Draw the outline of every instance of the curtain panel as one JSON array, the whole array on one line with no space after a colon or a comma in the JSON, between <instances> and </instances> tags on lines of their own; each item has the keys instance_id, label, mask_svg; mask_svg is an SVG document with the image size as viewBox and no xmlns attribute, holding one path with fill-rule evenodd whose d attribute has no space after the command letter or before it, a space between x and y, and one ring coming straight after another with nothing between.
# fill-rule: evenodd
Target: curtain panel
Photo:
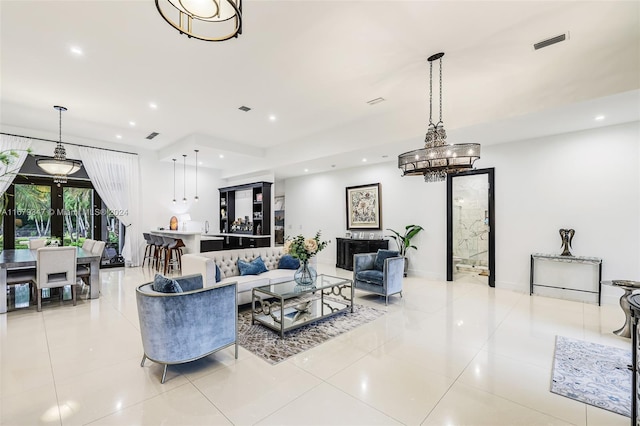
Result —
<instances>
[{"instance_id":1,"label":"curtain panel","mask_svg":"<svg viewBox=\"0 0 640 426\"><path fill-rule=\"evenodd\" d=\"M140 214L140 180L139 159L137 155L108 151L85 147L79 147L78 152L84 167L94 187L112 214L117 217L126 227L125 243L121 254L124 258L127 266L140 266L140 235L141 231Z\"/></svg>"},{"instance_id":2,"label":"curtain panel","mask_svg":"<svg viewBox=\"0 0 640 426\"><path fill-rule=\"evenodd\" d=\"M0 163L0 196L3 196L15 178L22 166L28 154L28 150L31 145L31 140L21 137L5 135L0 135L0 156L2 160Z\"/></svg>"}]
</instances>

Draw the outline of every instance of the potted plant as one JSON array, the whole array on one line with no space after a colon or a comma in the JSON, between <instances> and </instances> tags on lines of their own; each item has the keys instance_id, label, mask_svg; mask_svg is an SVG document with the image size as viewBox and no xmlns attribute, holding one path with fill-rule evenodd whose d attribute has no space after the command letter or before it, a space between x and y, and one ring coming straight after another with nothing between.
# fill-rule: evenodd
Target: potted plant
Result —
<instances>
[{"instance_id":1,"label":"potted plant","mask_svg":"<svg viewBox=\"0 0 640 426\"><path fill-rule=\"evenodd\" d=\"M416 246L411 244L411 239L416 236L419 232L423 230L422 226L416 225L407 225L405 228L404 234L400 234L400 233L392 229L386 229L394 234L389 237L393 238L398 248L399 254L400 256L404 257L405 261L404 266L404 276L407 276L408 264L408 259L406 256L408 250L412 248L417 250Z\"/></svg>"}]
</instances>

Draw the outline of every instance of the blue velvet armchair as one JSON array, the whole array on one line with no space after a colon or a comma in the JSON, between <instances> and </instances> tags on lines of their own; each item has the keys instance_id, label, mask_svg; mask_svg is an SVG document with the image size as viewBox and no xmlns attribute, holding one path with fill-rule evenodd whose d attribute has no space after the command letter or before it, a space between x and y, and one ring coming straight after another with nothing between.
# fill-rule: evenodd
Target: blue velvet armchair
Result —
<instances>
[{"instance_id":1,"label":"blue velvet armchair","mask_svg":"<svg viewBox=\"0 0 640 426\"><path fill-rule=\"evenodd\" d=\"M161 383L164 383L168 365L184 363L196 360L222 349L235 344L235 358L238 354L237 339L237 291L235 282L215 287L203 288L202 275L198 274L175 278L183 292L175 293L164 293L153 290L153 283L141 284L136 291L136 296L140 328L144 352L141 367L147 358L164 366Z\"/></svg>"},{"instance_id":2,"label":"blue velvet armchair","mask_svg":"<svg viewBox=\"0 0 640 426\"><path fill-rule=\"evenodd\" d=\"M355 288L380 295L385 297L385 305L387 305L389 296L395 294L399 294L402 298L402 291L404 268L404 258L399 256L397 251L383 250L379 250L378 253L358 254L354 254L354 259L353 280Z\"/></svg>"}]
</instances>

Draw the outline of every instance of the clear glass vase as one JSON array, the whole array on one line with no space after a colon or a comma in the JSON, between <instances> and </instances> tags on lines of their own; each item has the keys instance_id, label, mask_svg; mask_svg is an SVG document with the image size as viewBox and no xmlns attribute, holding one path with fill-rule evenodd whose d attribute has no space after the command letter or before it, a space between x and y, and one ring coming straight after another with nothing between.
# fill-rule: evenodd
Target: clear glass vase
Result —
<instances>
[{"instance_id":1,"label":"clear glass vase","mask_svg":"<svg viewBox=\"0 0 640 426\"><path fill-rule=\"evenodd\" d=\"M317 277L317 271L312 267L308 265L308 261L304 262L300 261L300 266L294 274L294 280L298 285L305 286L309 286L314 285Z\"/></svg>"}]
</instances>

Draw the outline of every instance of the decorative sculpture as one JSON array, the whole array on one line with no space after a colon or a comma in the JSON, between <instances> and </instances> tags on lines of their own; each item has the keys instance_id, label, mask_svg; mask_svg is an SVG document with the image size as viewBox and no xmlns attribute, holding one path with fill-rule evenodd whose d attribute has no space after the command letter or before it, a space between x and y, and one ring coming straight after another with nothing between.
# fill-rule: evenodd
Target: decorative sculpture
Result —
<instances>
[{"instance_id":1,"label":"decorative sculpture","mask_svg":"<svg viewBox=\"0 0 640 426\"><path fill-rule=\"evenodd\" d=\"M575 233L575 229L560 229L559 231L562 241L562 245L563 251L560 256L573 256L569 250L571 246L571 242Z\"/></svg>"}]
</instances>

